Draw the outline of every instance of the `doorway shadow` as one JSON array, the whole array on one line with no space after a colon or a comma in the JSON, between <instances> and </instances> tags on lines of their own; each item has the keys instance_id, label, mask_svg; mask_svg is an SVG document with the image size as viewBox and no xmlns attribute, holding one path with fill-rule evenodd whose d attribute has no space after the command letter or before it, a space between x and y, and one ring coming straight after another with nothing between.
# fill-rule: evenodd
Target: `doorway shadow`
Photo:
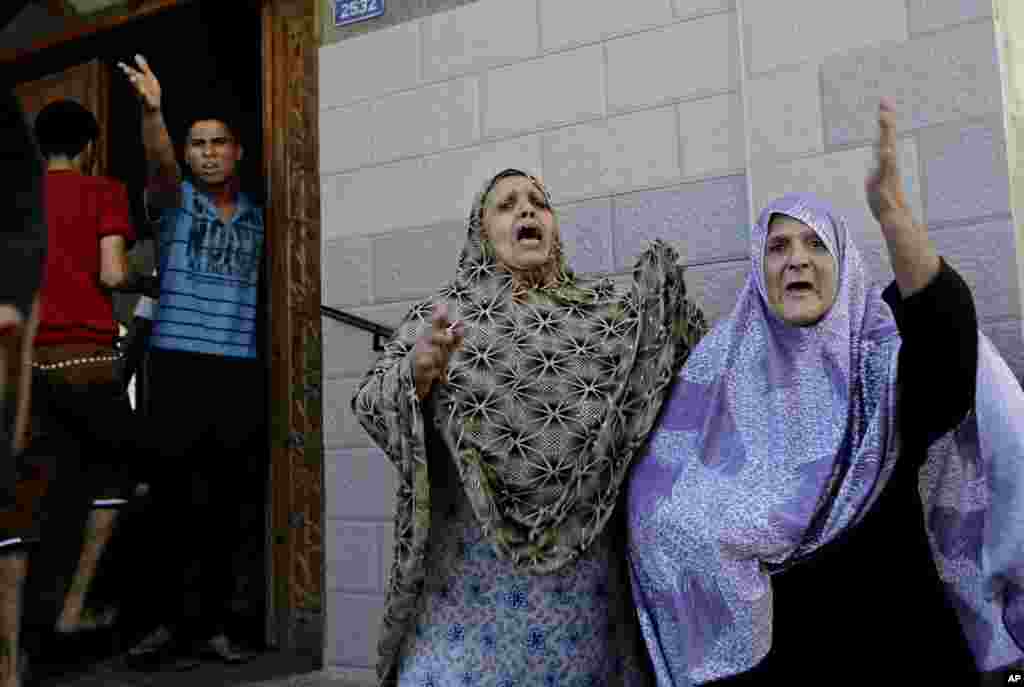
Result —
<instances>
[{"instance_id":1,"label":"doorway shadow","mask_svg":"<svg viewBox=\"0 0 1024 687\"><path fill-rule=\"evenodd\" d=\"M146 166L141 139L140 106L133 91L116 66L119 61L130 62L135 54L144 54L160 79L164 94L164 114L180 158L185 123L199 101L207 99L230 103L238 114L237 135L246 150L240 169L243 190L258 204L265 204L266 188L262 177L263 161L262 27L259 1L245 0L238 2L191 2L94 35L48 49L17 63L0 67L0 77L11 83L31 81L98 58L110 69L109 160L108 174L128 186L135 226L141 241L153 240L153 227L147 220L143 200ZM170 684L158 673L137 673L132 679L118 656L160 619L148 617L144 598L123 599L125 590L145 588L146 566L134 556L135 543L148 535L143 525L127 516L121 522L99 566L95 588L103 603L121 603L121 619L114 630L81 640L82 646L61 653L78 657L65 671L48 668L45 685L79 684L60 680L92 680L97 670L126 684ZM231 603L236 618L229 628L241 643L267 652L268 570L269 446L265 444L252 461L263 468L249 485L251 497L240 500L241 517L247 524L245 541L224 542L242 564ZM186 678L199 687L210 670L235 671L249 682L291 672L307 672L319 666L320 656L268 652L249 665L231 669L205 666L187 675L179 672L168 677L178 685ZM48 546L44 540L33 555L29 575L46 576L74 565L79 552L75 546ZM118 320L130 321L135 299L120 299L116 306ZM189 556L187 532L180 541L167 544L180 548L183 559ZM208 684L240 684L227 672ZM33 656L35 665L47 665L47 656ZM25 626L40 626L39 618L25 618ZM102 681L82 684L117 685L121 682ZM149 456L136 456L140 462L153 459ZM171 418L166 431L174 431Z\"/></svg>"},{"instance_id":2,"label":"doorway shadow","mask_svg":"<svg viewBox=\"0 0 1024 687\"><path fill-rule=\"evenodd\" d=\"M128 668L119 656L91 663L87 667L39 680L34 687L180 687L186 684L190 687L264 687L265 682L275 687L309 681L318 669L319 659L307 654L274 651L263 653L250 663L240 666L205 664L190 671L162 671L142 672Z\"/></svg>"}]
</instances>

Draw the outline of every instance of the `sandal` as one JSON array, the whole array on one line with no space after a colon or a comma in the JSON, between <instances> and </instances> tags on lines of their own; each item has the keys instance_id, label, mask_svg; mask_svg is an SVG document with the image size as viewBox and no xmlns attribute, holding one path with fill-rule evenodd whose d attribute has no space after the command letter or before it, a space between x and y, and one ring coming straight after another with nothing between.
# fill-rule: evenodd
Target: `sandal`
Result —
<instances>
[{"instance_id":1,"label":"sandal","mask_svg":"<svg viewBox=\"0 0 1024 687\"><path fill-rule=\"evenodd\" d=\"M233 645L226 635L221 634L211 639L202 645L199 652L202 657L218 660L227 664L239 664L247 662L255 658L251 652L244 651Z\"/></svg>"},{"instance_id":2,"label":"sandal","mask_svg":"<svg viewBox=\"0 0 1024 687\"><path fill-rule=\"evenodd\" d=\"M164 626L160 626L128 651L129 656L135 658L139 658L167 652L173 644L173 637L168 629Z\"/></svg>"},{"instance_id":3,"label":"sandal","mask_svg":"<svg viewBox=\"0 0 1024 687\"><path fill-rule=\"evenodd\" d=\"M109 629L116 623L119 611L117 607L108 607L98 612L90 608L86 608L81 611L78 622L74 624L58 624L55 629L59 634L71 634Z\"/></svg>"},{"instance_id":4,"label":"sandal","mask_svg":"<svg viewBox=\"0 0 1024 687\"><path fill-rule=\"evenodd\" d=\"M161 626L129 650L125 658L127 664L130 668L144 670L184 671L196 668L201 664L196 658L180 654L179 647L172 634L166 627Z\"/></svg>"}]
</instances>

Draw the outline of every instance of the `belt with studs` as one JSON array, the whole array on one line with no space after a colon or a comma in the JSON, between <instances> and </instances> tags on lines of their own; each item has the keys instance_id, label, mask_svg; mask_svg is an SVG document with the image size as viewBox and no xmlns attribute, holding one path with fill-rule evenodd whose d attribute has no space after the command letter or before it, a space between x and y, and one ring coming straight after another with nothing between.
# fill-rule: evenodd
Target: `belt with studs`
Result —
<instances>
[{"instance_id":1,"label":"belt with studs","mask_svg":"<svg viewBox=\"0 0 1024 687\"><path fill-rule=\"evenodd\" d=\"M70 359L51 363L41 363L33 362L33 369L46 370L63 369L68 367L106 362L113 362L120 359L121 355L105 355L103 356L94 356Z\"/></svg>"}]
</instances>

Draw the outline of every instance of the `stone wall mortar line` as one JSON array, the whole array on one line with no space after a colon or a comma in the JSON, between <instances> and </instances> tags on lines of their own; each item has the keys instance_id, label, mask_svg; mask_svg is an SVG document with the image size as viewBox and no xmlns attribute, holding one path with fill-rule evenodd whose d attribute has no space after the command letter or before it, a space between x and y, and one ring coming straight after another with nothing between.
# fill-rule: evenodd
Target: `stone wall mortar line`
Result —
<instances>
[{"instance_id":1,"label":"stone wall mortar line","mask_svg":"<svg viewBox=\"0 0 1024 687\"><path fill-rule=\"evenodd\" d=\"M339 382L350 382L361 381L365 375L365 370L358 373L343 371L339 374L334 371L325 370L323 374L324 381ZM354 447L340 447L343 448L373 448L373 446L360 446Z\"/></svg>"},{"instance_id":2,"label":"stone wall mortar line","mask_svg":"<svg viewBox=\"0 0 1024 687\"><path fill-rule=\"evenodd\" d=\"M535 13L537 25L537 46L538 56L545 54L543 50L544 42L542 14L542 5L544 0L536 0L536 13ZM567 51L581 46L572 45L566 48Z\"/></svg>"},{"instance_id":3,"label":"stone wall mortar line","mask_svg":"<svg viewBox=\"0 0 1024 687\"><path fill-rule=\"evenodd\" d=\"M920 196L922 217L916 219L927 227L929 214L929 202L927 166L923 152L924 148L921 140L923 135L921 131L916 131L911 134L918 151L917 158L917 165L918 185ZM963 130L963 124L960 120L960 129ZM937 223L936 230L941 223Z\"/></svg>"},{"instance_id":4,"label":"stone wall mortar line","mask_svg":"<svg viewBox=\"0 0 1024 687\"><path fill-rule=\"evenodd\" d=\"M601 89L602 117L606 119L610 119L611 105L609 98L609 64L608 41L602 42L601 78Z\"/></svg>"},{"instance_id":5,"label":"stone wall mortar line","mask_svg":"<svg viewBox=\"0 0 1024 687\"><path fill-rule=\"evenodd\" d=\"M343 524L364 525L383 525L391 524L391 519L378 517L364 516L351 516L347 515L343 516L334 515L330 515L325 522L330 522ZM386 461L386 458L381 459Z\"/></svg>"},{"instance_id":6,"label":"stone wall mortar line","mask_svg":"<svg viewBox=\"0 0 1024 687\"><path fill-rule=\"evenodd\" d=\"M356 592L335 592L351 598L376 601L383 600L383 596L379 594Z\"/></svg>"},{"instance_id":7,"label":"stone wall mortar line","mask_svg":"<svg viewBox=\"0 0 1024 687\"><path fill-rule=\"evenodd\" d=\"M918 32L909 31L909 14L908 16L908 33L910 36L910 40L914 40L934 36L961 28L967 26L975 24L981 25L986 23L995 25L995 19L994 15L982 16L948 25L935 29Z\"/></svg>"},{"instance_id":8,"label":"stone wall mortar line","mask_svg":"<svg viewBox=\"0 0 1024 687\"><path fill-rule=\"evenodd\" d=\"M987 113L970 115L957 120L929 124L922 126L905 129L897 132L897 140L917 140L913 135L926 133L947 128L955 128L959 131L976 126L991 126L994 119L1001 119L1003 113L994 111ZM875 141L868 139L835 145L830 145L826 142L824 153L825 155L864 148L873 145ZM777 161L783 163L813 157L822 153L815 154L802 154L800 156ZM999 125L1004 126L1000 120Z\"/></svg>"},{"instance_id":9,"label":"stone wall mortar line","mask_svg":"<svg viewBox=\"0 0 1024 687\"><path fill-rule=\"evenodd\" d=\"M749 37L744 26L744 0L735 0L735 11L737 26L737 40L740 64L739 87L742 110L742 129L746 178L746 184L749 226L753 226L756 220L756 209L754 205L754 173L752 145L751 114L750 90L747 86L750 78L746 55L746 47Z\"/></svg>"},{"instance_id":10,"label":"stone wall mortar line","mask_svg":"<svg viewBox=\"0 0 1024 687\"><path fill-rule=\"evenodd\" d=\"M425 80L426 50L426 24L428 17L423 17L413 20L417 22L417 38L418 44L416 53L417 57L416 74L416 79L417 83L423 83Z\"/></svg>"},{"instance_id":11,"label":"stone wall mortar line","mask_svg":"<svg viewBox=\"0 0 1024 687\"><path fill-rule=\"evenodd\" d=\"M672 105L675 123L676 145L677 164L681 175L685 173L686 169L686 159L685 142L686 138L683 133L682 110L678 102Z\"/></svg>"},{"instance_id":12,"label":"stone wall mortar line","mask_svg":"<svg viewBox=\"0 0 1024 687\"><path fill-rule=\"evenodd\" d=\"M950 220L941 220L927 225L928 232L937 231L945 231L950 229L963 228L986 223L1004 221L1013 221L1013 216L1011 211L994 213L966 218Z\"/></svg>"}]
</instances>

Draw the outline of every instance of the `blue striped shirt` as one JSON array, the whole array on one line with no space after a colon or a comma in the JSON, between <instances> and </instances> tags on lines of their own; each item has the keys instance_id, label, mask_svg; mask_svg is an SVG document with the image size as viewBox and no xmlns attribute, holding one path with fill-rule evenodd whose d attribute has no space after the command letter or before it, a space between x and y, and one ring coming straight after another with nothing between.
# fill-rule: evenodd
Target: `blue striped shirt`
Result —
<instances>
[{"instance_id":1,"label":"blue striped shirt","mask_svg":"<svg viewBox=\"0 0 1024 687\"><path fill-rule=\"evenodd\" d=\"M263 210L252 204L244 194L239 194L236 212L228 223L222 220L214 203L187 181L183 181L180 206L163 210L160 219L160 297L156 308L150 345L154 348L244 358L256 358L256 331L258 283L264 240Z\"/></svg>"}]
</instances>

